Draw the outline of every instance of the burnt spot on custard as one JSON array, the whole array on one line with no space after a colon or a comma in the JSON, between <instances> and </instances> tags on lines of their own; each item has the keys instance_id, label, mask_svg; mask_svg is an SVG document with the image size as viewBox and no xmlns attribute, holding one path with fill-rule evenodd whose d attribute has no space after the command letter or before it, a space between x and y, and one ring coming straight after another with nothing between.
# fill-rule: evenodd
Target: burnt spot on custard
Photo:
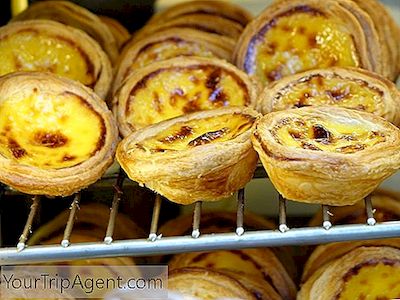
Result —
<instances>
[{"instance_id":1,"label":"burnt spot on custard","mask_svg":"<svg viewBox=\"0 0 400 300\"><path fill-rule=\"evenodd\" d=\"M219 130L205 133L193 140L188 143L189 146L193 146L193 147L207 144L221 137L226 134L229 130L229 128L226 128L226 127Z\"/></svg>"},{"instance_id":2,"label":"burnt spot on custard","mask_svg":"<svg viewBox=\"0 0 400 300\"><path fill-rule=\"evenodd\" d=\"M43 131L39 131L34 134L33 142L39 145L50 148L58 148L63 146L67 144L68 140L68 138L60 132L56 131L55 132Z\"/></svg>"},{"instance_id":3,"label":"burnt spot on custard","mask_svg":"<svg viewBox=\"0 0 400 300\"><path fill-rule=\"evenodd\" d=\"M182 139L180 140L184 139L193 134L193 130L191 127L187 126L182 126L179 131L162 139L161 142L168 143L172 143L176 141L177 140Z\"/></svg>"},{"instance_id":4,"label":"burnt spot on custard","mask_svg":"<svg viewBox=\"0 0 400 300\"><path fill-rule=\"evenodd\" d=\"M72 161L76 159L76 156L73 155L65 154L62 159L63 162L70 161Z\"/></svg>"},{"instance_id":5,"label":"burnt spot on custard","mask_svg":"<svg viewBox=\"0 0 400 300\"><path fill-rule=\"evenodd\" d=\"M27 154L26 150L21 147L17 141L11 138L8 138L8 147L10 150L13 156L17 159L21 158Z\"/></svg>"}]
</instances>

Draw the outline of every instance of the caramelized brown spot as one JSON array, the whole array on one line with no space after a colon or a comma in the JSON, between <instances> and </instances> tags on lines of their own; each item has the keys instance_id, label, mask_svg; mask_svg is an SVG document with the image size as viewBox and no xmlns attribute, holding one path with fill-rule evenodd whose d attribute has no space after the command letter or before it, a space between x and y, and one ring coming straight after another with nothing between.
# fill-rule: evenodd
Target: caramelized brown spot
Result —
<instances>
[{"instance_id":1,"label":"caramelized brown spot","mask_svg":"<svg viewBox=\"0 0 400 300\"><path fill-rule=\"evenodd\" d=\"M355 145L350 145L337 148L336 150L337 152L346 153L352 153L365 149L365 145L361 144L353 144Z\"/></svg>"},{"instance_id":2,"label":"caramelized brown spot","mask_svg":"<svg viewBox=\"0 0 400 300\"><path fill-rule=\"evenodd\" d=\"M183 139L187 137L192 134L193 134L193 131L191 127L187 126L182 126L180 130L181 131L179 131L173 135L170 135L161 140L163 142L171 143L179 139Z\"/></svg>"},{"instance_id":3,"label":"caramelized brown spot","mask_svg":"<svg viewBox=\"0 0 400 300\"><path fill-rule=\"evenodd\" d=\"M335 101L340 101L346 98L350 95L350 89L351 88L347 87L343 90L329 90L325 92L329 97Z\"/></svg>"},{"instance_id":4,"label":"caramelized brown spot","mask_svg":"<svg viewBox=\"0 0 400 300\"><path fill-rule=\"evenodd\" d=\"M321 151L321 149L314 145L310 143L304 142L301 143L302 148L309 150L320 151Z\"/></svg>"},{"instance_id":5,"label":"caramelized brown spot","mask_svg":"<svg viewBox=\"0 0 400 300\"><path fill-rule=\"evenodd\" d=\"M180 88L175 88L171 93L169 100L171 106L175 106L178 100L178 97L183 97L184 95L184 91Z\"/></svg>"},{"instance_id":6,"label":"caramelized brown spot","mask_svg":"<svg viewBox=\"0 0 400 300\"><path fill-rule=\"evenodd\" d=\"M292 28L288 25L284 24L286 25L284 25L281 27L283 31L288 32L292 31Z\"/></svg>"},{"instance_id":7,"label":"caramelized brown spot","mask_svg":"<svg viewBox=\"0 0 400 300\"><path fill-rule=\"evenodd\" d=\"M365 300L366 298L366 296L362 293L358 296L358 300Z\"/></svg>"},{"instance_id":8,"label":"caramelized brown spot","mask_svg":"<svg viewBox=\"0 0 400 300\"><path fill-rule=\"evenodd\" d=\"M227 95L224 93L221 87L218 87L218 88L211 92L211 93L208 99L212 102L214 106L219 107L227 106L229 103Z\"/></svg>"},{"instance_id":9,"label":"caramelized brown spot","mask_svg":"<svg viewBox=\"0 0 400 300\"><path fill-rule=\"evenodd\" d=\"M316 82L319 87L322 87L324 84L324 79L321 75L317 75L314 77Z\"/></svg>"},{"instance_id":10,"label":"caramelized brown spot","mask_svg":"<svg viewBox=\"0 0 400 300\"><path fill-rule=\"evenodd\" d=\"M24 157L22 156L26 155L26 150L21 147L18 143L18 142L11 138L9 138L8 141L8 146L14 157L18 159L19 158Z\"/></svg>"},{"instance_id":11,"label":"caramelized brown spot","mask_svg":"<svg viewBox=\"0 0 400 300\"><path fill-rule=\"evenodd\" d=\"M62 159L62 161L70 161L76 159L76 156L65 154Z\"/></svg>"},{"instance_id":12,"label":"caramelized brown spot","mask_svg":"<svg viewBox=\"0 0 400 300\"><path fill-rule=\"evenodd\" d=\"M282 77L282 66L278 66L277 68L273 70L266 74L267 78L271 81L275 81L281 79Z\"/></svg>"},{"instance_id":13,"label":"caramelized brown spot","mask_svg":"<svg viewBox=\"0 0 400 300\"><path fill-rule=\"evenodd\" d=\"M289 134L293 137L292 138L296 139L300 139L304 138L304 134L300 132L292 130L289 130Z\"/></svg>"},{"instance_id":14,"label":"caramelized brown spot","mask_svg":"<svg viewBox=\"0 0 400 300\"><path fill-rule=\"evenodd\" d=\"M268 42L265 47L265 53L269 55L273 55L275 53L277 46L278 45L274 42Z\"/></svg>"},{"instance_id":15,"label":"caramelized brown spot","mask_svg":"<svg viewBox=\"0 0 400 300\"><path fill-rule=\"evenodd\" d=\"M220 81L221 77L221 70L219 69L214 69L209 75L206 81L206 87L212 91L216 89Z\"/></svg>"},{"instance_id":16,"label":"caramelized brown spot","mask_svg":"<svg viewBox=\"0 0 400 300\"><path fill-rule=\"evenodd\" d=\"M152 102L154 110L158 112L161 112L161 104L159 96L157 92L155 91L153 91L153 97Z\"/></svg>"},{"instance_id":17,"label":"caramelized brown spot","mask_svg":"<svg viewBox=\"0 0 400 300\"><path fill-rule=\"evenodd\" d=\"M317 44L317 40L315 35L310 35L308 38L308 42L310 47L312 48L316 48Z\"/></svg>"},{"instance_id":18,"label":"caramelized brown spot","mask_svg":"<svg viewBox=\"0 0 400 300\"><path fill-rule=\"evenodd\" d=\"M383 258L381 259L372 259L359 264L355 266L351 269L343 276L343 279L346 283L352 277L358 274L363 267L368 266L375 266L380 263L384 265L389 266L400 265L400 261L387 258Z\"/></svg>"},{"instance_id":19,"label":"caramelized brown spot","mask_svg":"<svg viewBox=\"0 0 400 300\"><path fill-rule=\"evenodd\" d=\"M321 125L313 125L312 129L313 131L313 138L320 142L324 140L330 142L331 138L331 133Z\"/></svg>"},{"instance_id":20,"label":"caramelized brown spot","mask_svg":"<svg viewBox=\"0 0 400 300\"><path fill-rule=\"evenodd\" d=\"M337 65L338 61L339 60L335 57L333 56L331 57L330 58L329 63L328 65L332 67Z\"/></svg>"},{"instance_id":21,"label":"caramelized brown spot","mask_svg":"<svg viewBox=\"0 0 400 300\"><path fill-rule=\"evenodd\" d=\"M191 141L190 141L188 145L191 146L195 147L196 146L207 144L216 139L223 136L223 135L229 131L229 128L226 128L226 127L219 130L211 132L208 132L202 135Z\"/></svg>"},{"instance_id":22,"label":"caramelized brown spot","mask_svg":"<svg viewBox=\"0 0 400 300\"><path fill-rule=\"evenodd\" d=\"M306 28L302 26L301 25L298 29L298 33L300 34L304 34L306 32Z\"/></svg>"},{"instance_id":23,"label":"caramelized brown spot","mask_svg":"<svg viewBox=\"0 0 400 300\"><path fill-rule=\"evenodd\" d=\"M35 93L39 91L38 90L35 86L35 88L33 88L33 92Z\"/></svg>"},{"instance_id":24,"label":"caramelized brown spot","mask_svg":"<svg viewBox=\"0 0 400 300\"><path fill-rule=\"evenodd\" d=\"M207 268L211 269L215 267L215 264L213 263L208 263L207 265L206 263L206 268Z\"/></svg>"},{"instance_id":25,"label":"caramelized brown spot","mask_svg":"<svg viewBox=\"0 0 400 300\"><path fill-rule=\"evenodd\" d=\"M189 77L189 80L195 84L198 84L200 81L196 76L192 75Z\"/></svg>"},{"instance_id":26,"label":"caramelized brown spot","mask_svg":"<svg viewBox=\"0 0 400 300\"><path fill-rule=\"evenodd\" d=\"M68 141L68 138L60 132L36 132L34 136L34 142L40 145L50 148L56 148L64 146Z\"/></svg>"},{"instance_id":27,"label":"caramelized brown spot","mask_svg":"<svg viewBox=\"0 0 400 300\"><path fill-rule=\"evenodd\" d=\"M363 285L368 285L368 281L365 279L364 279L360 281L360 284Z\"/></svg>"}]
</instances>

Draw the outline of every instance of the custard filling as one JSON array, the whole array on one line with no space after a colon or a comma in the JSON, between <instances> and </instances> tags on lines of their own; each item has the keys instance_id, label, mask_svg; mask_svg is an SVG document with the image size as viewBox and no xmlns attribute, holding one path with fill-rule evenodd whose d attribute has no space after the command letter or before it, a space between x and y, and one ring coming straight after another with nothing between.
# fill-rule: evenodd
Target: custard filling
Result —
<instances>
[{"instance_id":1,"label":"custard filling","mask_svg":"<svg viewBox=\"0 0 400 300\"><path fill-rule=\"evenodd\" d=\"M234 139L235 138L251 128L255 120L255 118L249 115L239 114L227 114L201 119L196 119L185 122L177 123L156 135L150 138L145 140L136 146L147 151L157 152L186 150L197 146L214 143L219 143Z\"/></svg>"},{"instance_id":2,"label":"custard filling","mask_svg":"<svg viewBox=\"0 0 400 300\"><path fill-rule=\"evenodd\" d=\"M292 117L288 117L279 121L270 132L278 143L290 147L318 151L323 151L349 154L364 150L364 149L385 141L385 134L381 132L379 127L371 122L354 119L342 119L338 117L337 120L322 119L318 117L303 119Z\"/></svg>"},{"instance_id":3,"label":"custard filling","mask_svg":"<svg viewBox=\"0 0 400 300\"><path fill-rule=\"evenodd\" d=\"M125 113L127 122L134 130L142 127L185 114L197 111L213 109L228 106L244 106L249 104L249 97L247 88L243 81L233 73L220 67L209 65L199 65L187 67L174 67L160 70L147 76L138 83L131 92L131 96L128 100Z\"/></svg>"},{"instance_id":4,"label":"custard filling","mask_svg":"<svg viewBox=\"0 0 400 300\"><path fill-rule=\"evenodd\" d=\"M47 169L59 169L74 166L88 159L103 147L105 136L105 126L102 118L93 108L77 95L66 92L58 95L48 94L39 94L35 88L31 94L19 99L11 98L3 100L0 106L0 154L5 157L21 164Z\"/></svg>"},{"instance_id":5,"label":"custard filling","mask_svg":"<svg viewBox=\"0 0 400 300\"><path fill-rule=\"evenodd\" d=\"M363 299L367 300L371 299L395 299L400 298L400 262L384 261L383 262L367 264L359 266L344 278L345 282L341 294L336 298L339 300L344 300Z\"/></svg>"},{"instance_id":6,"label":"custard filling","mask_svg":"<svg viewBox=\"0 0 400 300\"><path fill-rule=\"evenodd\" d=\"M320 75L314 75L307 78L303 78L296 83L291 85L280 91L274 100L274 111L278 111L298 107L320 105L330 105L366 111L371 113L383 110L383 92L374 87L369 86L367 82L359 80L353 80L342 78L338 76L334 76L324 77Z\"/></svg>"},{"instance_id":7,"label":"custard filling","mask_svg":"<svg viewBox=\"0 0 400 300\"><path fill-rule=\"evenodd\" d=\"M335 20L329 19L319 12L309 9L309 11L302 11L306 8L300 7L274 19L263 28L258 35L254 37L247 54L245 70L249 73L254 74L264 83L277 80L285 76L316 68L325 68L335 66L359 66L356 49L351 35L344 26Z\"/></svg>"},{"instance_id":8,"label":"custard filling","mask_svg":"<svg viewBox=\"0 0 400 300\"><path fill-rule=\"evenodd\" d=\"M17 71L40 71L49 72L78 81L87 86L91 86L95 84L94 68L87 55L74 42L62 36L55 36L32 29L30 30L26 29L4 37L0 41L0 51L2 59L0 66L0 76L9 73Z\"/></svg>"},{"instance_id":9,"label":"custard filling","mask_svg":"<svg viewBox=\"0 0 400 300\"><path fill-rule=\"evenodd\" d=\"M135 70L157 61L167 60L168 59L181 56L190 56L211 57L215 57L212 52L208 50L200 44L193 42L185 41L181 39L177 38L171 38L156 43L150 44L143 48L135 58L132 64L131 64L124 77L125 78Z\"/></svg>"}]
</instances>

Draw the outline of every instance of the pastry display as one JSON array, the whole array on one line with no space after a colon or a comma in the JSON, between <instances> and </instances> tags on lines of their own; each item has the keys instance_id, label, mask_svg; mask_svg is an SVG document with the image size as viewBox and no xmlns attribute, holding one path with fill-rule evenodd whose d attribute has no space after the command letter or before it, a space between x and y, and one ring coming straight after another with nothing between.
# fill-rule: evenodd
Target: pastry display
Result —
<instances>
[{"instance_id":1,"label":"pastry display","mask_svg":"<svg viewBox=\"0 0 400 300\"><path fill-rule=\"evenodd\" d=\"M244 7L236 5L230 2L225 1L203 0L198 0L196 1L188 1L184 2L171 6L167 9L156 14L151 18L147 24L161 23L170 20L172 20L180 16L187 15L198 14L213 15L217 15L226 19L234 21L242 25L243 27L247 25L247 23L251 21L253 17Z\"/></svg>"},{"instance_id":2,"label":"pastry display","mask_svg":"<svg viewBox=\"0 0 400 300\"><path fill-rule=\"evenodd\" d=\"M119 59L113 86L113 91L116 92L122 82L131 74L139 68L143 67L151 63L176 57L185 56L193 56L221 58L229 61L231 57L231 53L234 46L234 39L226 38L213 34L193 29L175 28L156 33L133 43L128 43L124 48Z\"/></svg>"},{"instance_id":3,"label":"pastry display","mask_svg":"<svg viewBox=\"0 0 400 300\"><path fill-rule=\"evenodd\" d=\"M226 250L207 252L186 253L175 255L169 263L169 270L172 270L187 267L198 267L221 272L228 271L237 274L238 278L246 277L253 278L264 283L267 286L273 287L283 299L295 299L296 293L296 288L292 280L278 259L270 249L265 248L261 249ZM238 281L241 282L240 278Z\"/></svg>"},{"instance_id":4,"label":"pastry display","mask_svg":"<svg viewBox=\"0 0 400 300\"><path fill-rule=\"evenodd\" d=\"M113 111L116 116L121 134L125 137L134 131L149 125L168 119L192 112L207 110L229 106L246 106L255 107L257 88L252 82L247 75L228 63L217 59L194 57L189 58L179 57L146 66L137 70L126 79L116 94L113 99Z\"/></svg>"},{"instance_id":5,"label":"pastry display","mask_svg":"<svg viewBox=\"0 0 400 300\"><path fill-rule=\"evenodd\" d=\"M400 249L389 247L371 247L361 247L353 250L319 269L303 284L300 291L297 296L297 300L315 300L336 299L340 300L355 299L392 299L400 297L400 286L398 283L400 276Z\"/></svg>"},{"instance_id":6,"label":"pastry display","mask_svg":"<svg viewBox=\"0 0 400 300\"><path fill-rule=\"evenodd\" d=\"M110 88L112 80L112 71L110 62L107 56L96 42L86 34L80 30L53 21L43 20L33 20L29 21L13 22L0 28L0 54L2 58L2 62L0 65L0 75L4 75L16 71L36 71L49 72L78 81L94 90L101 98L105 98Z\"/></svg>"},{"instance_id":7,"label":"pastry display","mask_svg":"<svg viewBox=\"0 0 400 300\"><path fill-rule=\"evenodd\" d=\"M400 125L400 93L396 86L390 81L378 75L362 69L344 68L333 67L335 68L317 69L308 71L285 77L274 82L265 88L263 92L258 99L259 111L264 114L271 112L307 106L328 105L339 106L368 112L382 117L396 125Z\"/></svg>"},{"instance_id":8,"label":"pastry display","mask_svg":"<svg viewBox=\"0 0 400 300\"><path fill-rule=\"evenodd\" d=\"M191 296L196 298L194 299L214 300L226 298L253 300L257 300L256 296L246 289L243 285L233 278L218 272L200 268L184 268L180 269L177 269L169 273L168 280L168 290L177 292L185 296Z\"/></svg>"},{"instance_id":9,"label":"pastry display","mask_svg":"<svg viewBox=\"0 0 400 300\"><path fill-rule=\"evenodd\" d=\"M66 196L74 193L97 181L103 174L113 161L118 135L116 124L106 105L93 91L74 81L48 73L32 72L10 73L0 78L0 181L22 192L30 194L41 194L53 196Z\"/></svg>"},{"instance_id":10,"label":"pastry display","mask_svg":"<svg viewBox=\"0 0 400 300\"><path fill-rule=\"evenodd\" d=\"M375 25L369 15L351 1L337 0L320 1L316 0L284 0L276 1L265 9L259 16L248 25L242 34L235 50L234 59L238 67L264 83L272 82L286 76L312 69L337 66L342 67L359 67L385 75L384 69L388 67L383 58L383 52Z\"/></svg>"},{"instance_id":11,"label":"pastry display","mask_svg":"<svg viewBox=\"0 0 400 300\"><path fill-rule=\"evenodd\" d=\"M251 144L250 138L253 126L259 114L250 108L233 107L204 111L190 114L155 124L132 133L119 144L116 157L121 166L130 178L164 196L175 203L190 204L200 200L207 201L217 200L228 197L241 188L251 179L257 163L258 157Z\"/></svg>"},{"instance_id":12,"label":"pastry display","mask_svg":"<svg viewBox=\"0 0 400 300\"><path fill-rule=\"evenodd\" d=\"M112 33L107 25L103 23L99 17L88 10L70 1L60 1L54 0L52 1L37 1L29 5L27 9L15 17L10 21L20 21L36 19L43 19L56 21L79 29L85 32L97 41L108 55L112 62L118 58L118 48L117 43ZM65 35L60 33L60 37ZM78 38L76 42L80 41Z\"/></svg>"},{"instance_id":13,"label":"pastry display","mask_svg":"<svg viewBox=\"0 0 400 300\"><path fill-rule=\"evenodd\" d=\"M129 40L131 36L128 30L117 20L113 18L106 16L98 16L103 23L106 24L112 34L113 35L117 45L118 49L121 49L124 44Z\"/></svg>"},{"instance_id":14,"label":"pastry display","mask_svg":"<svg viewBox=\"0 0 400 300\"><path fill-rule=\"evenodd\" d=\"M319 107L306 107L267 114L257 122L252 139L254 147L258 153L271 181L280 194L287 199L304 202L341 206L353 204L361 200L374 190L382 181L394 173L400 166L400 130L392 124L381 118L369 113L332 106L321 106Z\"/></svg>"}]
</instances>

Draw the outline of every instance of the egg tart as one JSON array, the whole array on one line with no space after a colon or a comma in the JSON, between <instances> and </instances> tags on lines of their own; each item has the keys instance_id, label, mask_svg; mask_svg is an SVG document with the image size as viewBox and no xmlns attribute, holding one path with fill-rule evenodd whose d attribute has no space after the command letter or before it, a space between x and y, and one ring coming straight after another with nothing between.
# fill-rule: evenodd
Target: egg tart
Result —
<instances>
[{"instance_id":1,"label":"egg tart","mask_svg":"<svg viewBox=\"0 0 400 300\"><path fill-rule=\"evenodd\" d=\"M118 47L115 39L112 33L106 24L103 23L99 17L88 10L70 1L60 1L55 0L51 1L37 1L33 3L24 11L13 18L12 21L20 21L36 19L44 19L56 21L79 29L85 32L97 41L108 55L111 61L115 61L118 56ZM64 36L64 34L60 34L60 36ZM78 42L79 38L75 41Z\"/></svg>"},{"instance_id":2,"label":"egg tart","mask_svg":"<svg viewBox=\"0 0 400 300\"><path fill-rule=\"evenodd\" d=\"M234 40L227 38L222 39L217 35L208 33L193 29L174 28L157 33L134 43L128 43L121 54L118 64L113 87L114 93L123 81L131 74L141 68L152 63L176 57L187 56L192 56L222 58L229 61L231 56L231 51L234 46Z\"/></svg>"},{"instance_id":3,"label":"egg tart","mask_svg":"<svg viewBox=\"0 0 400 300\"><path fill-rule=\"evenodd\" d=\"M112 72L111 65L107 56L96 42L86 34L80 30L56 22L45 20L33 20L29 21L14 22L0 28L0 53L2 60L0 67L0 75L4 75L16 71L40 71L53 73L62 76L78 81L94 90L101 98L105 98L109 90L112 79Z\"/></svg>"},{"instance_id":4,"label":"egg tart","mask_svg":"<svg viewBox=\"0 0 400 300\"><path fill-rule=\"evenodd\" d=\"M270 112L295 108L306 106L331 105L354 109L371 113L382 117L396 125L400 125L400 93L397 88L393 83L377 74L361 69L345 68L334 67L334 68L311 70L286 77L274 82L265 88L258 101L259 111L265 114Z\"/></svg>"},{"instance_id":5,"label":"egg tart","mask_svg":"<svg viewBox=\"0 0 400 300\"><path fill-rule=\"evenodd\" d=\"M148 65L134 72L123 83L113 99L113 111L116 116L121 134L126 137L133 131L158 122L185 114L193 112L231 106L244 106L255 107L257 88L247 75L228 63L217 59L194 57L188 58L180 57Z\"/></svg>"},{"instance_id":6,"label":"egg tart","mask_svg":"<svg viewBox=\"0 0 400 300\"><path fill-rule=\"evenodd\" d=\"M98 16L103 23L107 26L114 37L118 49L121 49L124 44L129 40L131 36L128 30L117 20L113 18L106 16Z\"/></svg>"},{"instance_id":7,"label":"egg tart","mask_svg":"<svg viewBox=\"0 0 400 300\"><path fill-rule=\"evenodd\" d=\"M392 299L400 297L400 286L398 283L400 276L400 250L389 247L360 247L350 252L327 265L321 268L303 284L297 298L299 300L311 300L336 299L340 300L355 299Z\"/></svg>"},{"instance_id":8,"label":"egg tart","mask_svg":"<svg viewBox=\"0 0 400 300\"><path fill-rule=\"evenodd\" d=\"M185 296L197 297L193 299L202 299L206 300L211 299L223 299L223 298L256 300L257 298L239 282L231 277L218 272L200 268L184 268L171 271L168 276L168 290L178 292Z\"/></svg>"},{"instance_id":9,"label":"egg tart","mask_svg":"<svg viewBox=\"0 0 400 300\"><path fill-rule=\"evenodd\" d=\"M77 82L48 73L32 72L8 74L0 78L0 181L20 191L30 194L41 194L53 196L66 196L76 192L99 179L113 161L118 137L117 127L111 113L107 108L105 103L92 91Z\"/></svg>"},{"instance_id":10,"label":"egg tart","mask_svg":"<svg viewBox=\"0 0 400 300\"><path fill-rule=\"evenodd\" d=\"M316 68L323 68L335 66L359 67L380 73L383 69L382 62L382 50L379 43L379 39L371 18L354 3L349 1L333 0L322 1L314 0L284 0L275 2L264 10L259 16L248 25L242 34L235 50L234 60L239 68L243 69L247 73L257 78L263 83L275 81L285 76Z\"/></svg>"},{"instance_id":11,"label":"egg tart","mask_svg":"<svg viewBox=\"0 0 400 300\"><path fill-rule=\"evenodd\" d=\"M331 106L321 106L319 107L306 107L284 111L270 113L261 118L257 124L252 140L271 181L280 194L287 199L303 202L342 206L354 204L368 195L386 178L393 174L400 166L400 130L392 124L381 118L372 114L344 108Z\"/></svg>"},{"instance_id":12,"label":"egg tart","mask_svg":"<svg viewBox=\"0 0 400 300\"><path fill-rule=\"evenodd\" d=\"M195 14L199 13L207 15L216 15L235 22L245 27L247 23L251 21L253 17L250 12L249 12L241 6L236 5L230 2L224 1L196 0L198 1L189 1L181 3L174 5L163 11L156 14L149 20L148 24L161 23L165 22L165 21L174 19L180 16Z\"/></svg>"},{"instance_id":13,"label":"egg tart","mask_svg":"<svg viewBox=\"0 0 400 300\"><path fill-rule=\"evenodd\" d=\"M241 188L252 178L258 159L256 152L252 148L250 137L253 125L259 115L253 110L248 108L232 107L194 113L172 119L144 128L133 133L126 138L118 145L117 158L120 164L130 178L138 183L143 184L174 202L184 204L190 204L200 200L207 201L213 201L228 197Z\"/></svg>"},{"instance_id":14,"label":"egg tart","mask_svg":"<svg viewBox=\"0 0 400 300\"><path fill-rule=\"evenodd\" d=\"M187 253L176 255L173 258L168 264L170 270L186 267L192 267L207 268L215 271L222 272L226 271L236 273L237 276L255 278L274 288L277 293L284 299L295 299L296 293L295 285L278 259L270 249L265 248L261 249L227 250L208 252Z\"/></svg>"}]
</instances>

